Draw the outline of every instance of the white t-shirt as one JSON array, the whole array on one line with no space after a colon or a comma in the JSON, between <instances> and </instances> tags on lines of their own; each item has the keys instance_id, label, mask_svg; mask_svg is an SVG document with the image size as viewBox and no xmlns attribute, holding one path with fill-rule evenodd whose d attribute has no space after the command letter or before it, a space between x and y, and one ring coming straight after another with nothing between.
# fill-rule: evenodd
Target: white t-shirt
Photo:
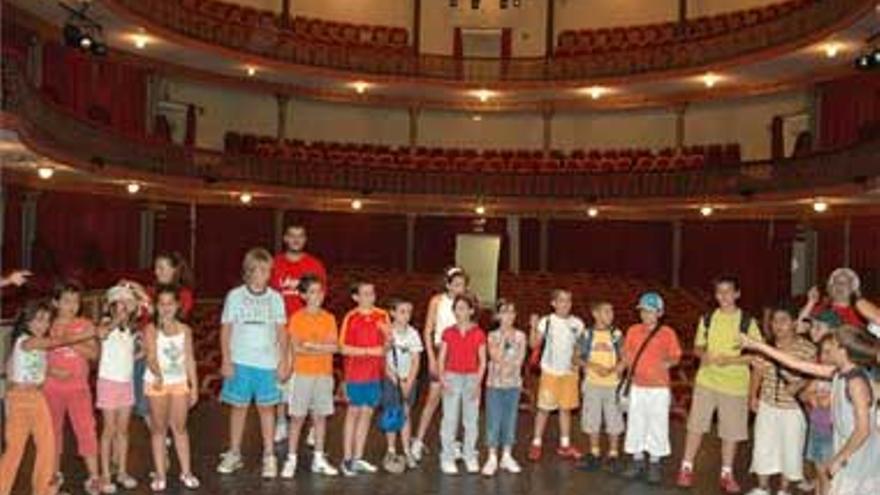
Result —
<instances>
[{"instance_id":1,"label":"white t-shirt","mask_svg":"<svg viewBox=\"0 0 880 495\"><path fill-rule=\"evenodd\" d=\"M286 313L282 296L275 290L268 288L258 293L252 292L245 284L230 291L227 295L221 317L221 323L231 325L230 350L232 363L263 369L275 369L278 365L277 326L286 324Z\"/></svg>"},{"instance_id":2,"label":"white t-shirt","mask_svg":"<svg viewBox=\"0 0 880 495\"><path fill-rule=\"evenodd\" d=\"M436 312L435 325L433 334L434 346L439 347L442 343L442 337L445 330L458 324L453 309L453 305L454 299L444 292L440 297Z\"/></svg>"},{"instance_id":3,"label":"white t-shirt","mask_svg":"<svg viewBox=\"0 0 880 495\"><path fill-rule=\"evenodd\" d=\"M118 327L113 329L101 343L101 353L99 365L98 376L101 379L125 383L131 382L133 378L136 335L133 330L125 331Z\"/></svg>"},{"instance_id":4,"label":"white t-shirt","mask_svg":"<svg viewBox=\"0 0 880 495\"><path fill-rule=\"evenodd\" d=\"M395 328L392 332L392 345L386 355L386 365L390 373L394 374L396 370L397 376L401 378L407 378L410 372L412 364L412 357L421 353L424 349L421 339L417 330L410 326L405 329L401 330ZM395 357L396 353L397 366L394 365Z\"/></svg>"},{"instance_id":5,"label":"white t-shirt","mask_svg":"<svg viewBox=\"0 0 880 495\"><path fill-rule=\"evenodd\" d=\"M566 318L562 318L554 314L539 319L538 330L544 339L544 350L542 355L541 364L542 371L557 375L565 375L577 372L572 363L578 337L584 332L585 328L584 322L578 317L571 315Z\"/></svg>"}]
</instances>

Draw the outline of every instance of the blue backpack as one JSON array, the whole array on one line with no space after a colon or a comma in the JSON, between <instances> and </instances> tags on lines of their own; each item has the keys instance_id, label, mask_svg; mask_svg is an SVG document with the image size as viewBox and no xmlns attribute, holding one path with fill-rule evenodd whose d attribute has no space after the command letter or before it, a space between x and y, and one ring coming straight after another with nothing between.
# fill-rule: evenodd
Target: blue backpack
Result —
<instances>
[{"instance_id":1,"label":"blue backpack","mask_svg":"<svg viewBox=\"0 0 880 495\"><path fill-rule=\"evenodd\" d=\"M590 357L592 350L592 346L595 331L594 327L586 327L585 332L579 340L580 353L581 359L585 362L589 362ZM616 360L618 361L621 359L623 340L623 332L616 328L611 328L611 338Z\"/></svg>"}]
</instances>

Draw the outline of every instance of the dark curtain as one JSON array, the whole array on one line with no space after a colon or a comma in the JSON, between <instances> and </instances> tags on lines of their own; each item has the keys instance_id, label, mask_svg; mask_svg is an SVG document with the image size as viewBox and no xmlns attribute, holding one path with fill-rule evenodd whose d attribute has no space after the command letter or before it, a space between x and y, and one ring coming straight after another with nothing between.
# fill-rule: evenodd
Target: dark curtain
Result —
<instances>
[{"instance_id":1,"label":"dark curtain","mask_svg":"<svg viewBox=\"0 0 880 495\"><path fill-rule=\"evenodd\" d=\"M868 124L880 121L880 73L867 73L833 81L819 85L820 104L819 146L824 149L846 146L854 143L858 140L860 131Z\"/></svg>"},{"instance_id":2,"label":"dark curtain","mask_svg":"<svg viewBox=\"0 0 880 495\"><path fill-rule=\"evenodd\" d=\"M459 26L454 28L453 45L453 57L456 59L463 59L463 45L462 30Z\"/></svg>"},{"instance_id":3,"label":"dark curtain","mask_svg":"<svg viewBox=\"0 0 880 495\"><path fill-rule=\"evenodd\" d=\"M187 147L193 147L196 141L197 123L196 105L190 104L187 106L186 123L186 128L184 140L184 145Z\"/></svg>"},{"instance_id":4,"label":"dark curtain","mask_svg":"<svg viewBox=\"0 0 880 495\"><path fill-rule=\"evenodd\" d=\"M552 220L549 226L549 246L548 269L555 273L582 272L619 274L667 282L670 278L672 231L671 224L667 222L639 222L572 220Z\"/></svg>"},{"instance_id":5,"label":"dark curtain","mask_svg":"<svg viewBox=\"0 0 880 495\"><path fill-rule=\"evenodd\" d=\"M190 220L190 208L188 204L170 203L165 205L156 215L154 242L155 253L176 252L189 261L191 243Z\"/></svg>"},{"instance_id":6,"label":"dark curtain","mask_svg":"<svg viewBox=\"0 0 880 495\"><path fill-rule=\"evenodd\" d=\"M771 122L771 159L780 159L785 157L785 146L783 129L784 127L784 119L780 116L774 116Z\"/></svg>"},{"instance_id":7,"label":"dark curtain","mask_svg":"<svg viewBox=\"0 0 880 495\"><path fill-rule=\"evenodd\" d=\"M456 234L481 233L497 235L501 237L501 247L499 261L499 270L507 270L508 248L508 242L506 232L506 220L502 218L486 218L482 220L472 217L438 217L424 216L417 219L415 229L415 269L420 272L441 273L444 268L455 263Z\"/></svg>"},{"instance_id":8,"label":"dark curtain","mask_svg":"<svg viewBox=\"0 0 880 495\"><path fill-rule=\"evenodd\" d=\"M540 221L536 218L521 218L520 223L520 265L521 271L538 271L540 267Z\"/></svg>"}]
</instances>

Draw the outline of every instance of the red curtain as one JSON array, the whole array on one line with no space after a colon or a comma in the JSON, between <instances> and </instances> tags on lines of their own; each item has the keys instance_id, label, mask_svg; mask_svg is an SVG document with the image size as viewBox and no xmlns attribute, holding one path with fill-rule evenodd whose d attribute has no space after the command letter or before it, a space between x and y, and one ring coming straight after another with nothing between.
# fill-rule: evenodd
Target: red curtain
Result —
<instances>
[{"instance_id":1,"label":"red curtain","mask_svg":"<svg viewBox=\"0 0 880 495\"><path fill-rule=\"evenodd\" d=\"M552 220L549 226L549 247L548 270L559 273L576 272L608 273L626 275L666 282L670 279L672 231L671 224L667 222L641 222L566 220Z\"/></svg>"},{"instance_id":2,"label":"red curtain","mask_svg":"<svg viewBox=\"0 0 880 495\"><path fill-rule=\"evenodd\" d=\"M813 227L817 234L817 276L819 280L823 280L836 268L843 266L845 257L844 232L843 222L838 219L827 219L829 220L818 221L813 223Z\"/></svg>"},{"instance_id":3,"label":"red curtain","mask_svg":"<svg viewBox=\"0 0 880 495\"><path fill-rule=\"evenodd\" d=\"M406 217L399 215L391 215L333 212L301 211L288 211L285 215L285 225L302 224L307 228L309 240L307 249L321 259L329 269L339 265L373 266L394 269L406 269Z\"/></svg>"},{"instance_id":4,"label":"red curtain","mask_svg":"<svg viewBox=\"0 0 880 495\"><path fill-rule=\"evenodd\" d=\"M211 296L220 296L233 287L241 284L241 265L244 255L250 248L262 247L272 252L274 236L273 209L239 206L198 206L197 213L195 278L199 292Z\"/></svg>"},{"instance_id":5,"label":"red curtain","mask_svg":"<svg viewBox=\"0 0 880 495\"><path fill-rule=\"evenodd\" d=\"M538 219L534 218L522 218L520 221L520 265L521 271L538 271L540 267L540 223Z\"/></svg>"},{"instance_id":6,"label":"red curtain","mask_svg":"<svg viewBox=\"0 0 880 495\"><path fill-rule=\"evenodd\" d=\"M143 69L123 64L104 58L97 58L55 43L49 43L44 46L43 69L43 91L58 104L68 108L79 116L129 135L143 137L146 131L146 86L147 74Z\"/></svg>"},{"instance_id":7,"label":"red curtain","mask_svg":"<svg viewBox=\"0 0 880 495\"><path fill-rule=\"evenodd\" d=\"M794 224L790 222L774 222L772 229L767 221L731 221L717 222L695 221L683 224L682 243L682 262L681 281L684 286L697 288L707 291L711 290L711 280L720 275L733 275L739 278L742 288L742 305L752 311L759 311L762 306L775 303L790 296L790 277L791 247L795 231Z\"/></svg>"},{"instance_id":8,"label":"red curtain","mask_svg":"<svg viewBox=\"0 0 880 495\"><path fill-rule=\"evenodd\" d=\"M155 253L170 252L177 252L189 261L191 248L190 213L189 205L177 203L171 203L163 205L156 215L154 237L154 249Z\"/></svg>"},{"instance_id":9,"label":"red curtain","mask_svg":"<svg viewBox=\"0 0 880 495\"><path fill-rule=\"evenodd\" d=\"M0 272L4 273L13 268L20 266L21 262L22 227L21 218L24 195L23 191L19 188L10 186L7 182L2 181L3 207L3 235L2 258L2 269Z\"/></svg>"},{"instance_id":10,"label":"red curtain","mask_svg":"<svg viewBox=\"0 0 880 495\"><path fill-rule=\"evenodd\" d=\"M867 124L880 121L880 73L866 73L825 83L819 86L820 101L819 144L821 148L833 148L852 144L858 140L860 129Z\"/></svg>"},{"instance_id":11,"label":"red curtain","mask_svg":"<svg viewBox=\"0 0 880 495\"><path fill-rule=\"evenodd\" d=\"M866 293L880 296L880 217L854 217L851 222L850 249L850 266L859 273Z\"/></svg>"}]
</instances>

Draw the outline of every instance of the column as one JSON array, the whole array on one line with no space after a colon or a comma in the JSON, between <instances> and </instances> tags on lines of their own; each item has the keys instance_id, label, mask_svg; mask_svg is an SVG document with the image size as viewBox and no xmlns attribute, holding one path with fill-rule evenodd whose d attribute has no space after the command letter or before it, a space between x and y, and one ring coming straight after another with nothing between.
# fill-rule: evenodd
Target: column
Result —
<instances>
[{"instance_id":1,"label":"column","mask_svg":"<svg viewBox=\"0 0 880 495\"><path fill-rule=\"evenodd\" d=\"M291 0L281 0L281 11L279 15L280 23L279 23L282 28L290 27L291 19L290 13L291 11Z\"/></svg>"},{"instance_id":2,"label":"column","mask_svg":"<svg viewBox=\"0 0 880 495\"><path fill-rule=\"evenodd\" d=\"M418 105L409 106L409 145L412 149L417 146L419 141L419 121L421 109Z\"/></svg>"},{"instance_id":3,"label":"column","mask_svg":"<svg viewBox=\"0 0 880 495\"><path fill-rule=\"evenodd\" d=\"M414 272L415 268L415 227L417 215L413 213L406 214L406 272L410 273Z\"/></svg>"},{"instance_id":4,"label":"column","mask_svg":"<svg viewBox=\"0 0 880 495\"><path fill-rule=\"evenodd\" d=\"M555 45L555 0L547 0L547 7L545 23L545 55L548 59L553 56Z\"/></svg>"},{"instance_id":5,"label":"column","mask_svg":"<svg viewBox=\"0 0 880 495\"><path fill-rule=\"evenodd\" d=\"M549 157L552 146L553 138L552 127L552 123L554 112L553 107L547 106L542 110L543 128L543 135L542 148L545 158Z\"/></svg>"},{"instance_id":6,"label":"column","mask_svg":"<svg viewBox=\"0 0 880 495\"><path fill-rule=\"evenodd\" d=\"M144 205L140 212L140 233L139 246L138 267L141 269L148 269L152 264L155 253L155 237L156 211L152 205Z\"/></svg>"},{"instance_id":7,"label":"column","mask_svg":"<svg viewBox=\"0 0 880 495\"><path fill-rule=\"evenodd\" d=\"M543 272L548 271L549 247L549 218L545 216L541 216L539 219L539 270Z\"/></svg>"},{"instance_id":8,"label":"column","mask_svg":"<svg viewBox=\"0 0 880 495\"><path fill-rule=\"evenodd\" d=\"M285 230L285 209L275 209L273 213L273 232L274 236L273 240L273 244L275 252L280 252L284 249L283 242L283 238Z\"/></svg>"},{"instance_id":9,"label":"column","mask_svg":"<svg viewBox=\"0 0 880 495\"><path fill-rule=\"evenodd\" d=\"M27 269L33 268L33 247L36 237L38 217L37 212L38 199L41 193L35 191L26 193L22 206L22 219L21 255L20 268Z\"/></svg>"},{"instance_id":10,"label":"column","mask_svg":"<svg viewBox=\"0 0 880 495\"><path fill-rule=\"evenodd\" d=\"M686 22L688 15L688 0L678 0L678 23L682 23Z\"/></svg>"},{"instance_id":11,"label":"column","mask_svg":"<svg viewBox=\"0 0 880 495\"><path fill-rule=\"evenodd\" d=\"M851 237L852 221L851 217L847 216L844 220L843 229L843 267L851 267Z\"/></svg>"},{"instance_id":12,"label":"column","mask_svg":"<svg viewBox=\"0 0 880 495\"><path fill-rule=\"evenodd\" d=\"M412 49L414 54L418 55L420 52L421 28L421 0L413 0L412 37Z\"/></svg>"},{"instance_id":13,"label":"column","mask_svg":"<svg viewBox=\"0 0 880 495\"><path fill-rule=\"evenodd\" d=\"M189 215L189 228L190 242L189 265L194 274L196 270L196 247L197 237L196 233L197 227L197 206L194 201L190 202Z\"/></svg>"},{"instance_id":14,"label":"column","mask_svg":"<svg viewBox=\"0 0 880 495\"><path fill-rule=\"evenodd\" d=\"M686 140L685 119L687 104L679 104L674 107L675 117L675 147L680 150L685 144Z\"/></svg>"},{"instance_id":15,"label":"column","mask_svg":"<svg viewBox=\"0 0 880 495\"><path fill-rule=\"evenodd\" d=\"M506 228L508 241L508 268L509 272L516 274L520 273L520 246L521 242L520 231L520 217L516 215L507 216Z\"/></svg>"},{"instance_id":16,"label":"column","mask_svg":"<svg viewBox=\"0 0 880 495\"><path fill-rule=\"evenodd\" d=\"M672 243L671 284L672 288L679 288L681 284L682 247L682 221L679 219L672 221Z\"/></svg>"},{"instance_id":17,"label":"column","mask_svg":"<svg viewBox=\"0 0 880 495\"><path fill-rule=\"evenodd\" d=\"M276 136L278 140L284 140L287 136L288 109L291 96L282 94L276 94L277 114L277 121Z\"/></svg>"}]
</instances>

